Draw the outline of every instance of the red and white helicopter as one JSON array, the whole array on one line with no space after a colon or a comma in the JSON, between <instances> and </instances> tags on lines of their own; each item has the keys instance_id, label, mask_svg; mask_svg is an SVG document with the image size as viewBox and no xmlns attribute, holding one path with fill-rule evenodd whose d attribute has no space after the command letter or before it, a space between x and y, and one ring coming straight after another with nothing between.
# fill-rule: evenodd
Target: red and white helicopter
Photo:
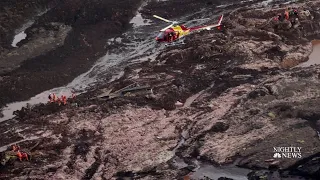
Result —
<instances>
[{"instance_id":1,"label":"red and white helicopter","mask_svg":"<svg viewBox=\"0 0 320 180\"><path fill-rule=\"evenodd\" d=\"M159 42L164 42L171 43L193 32L204 30L211 30L212 28L216 28L219 30L221 30L221 23L223 19L223 15L221 15L217 24L209 25L198 26L187 28L187 27L183 25L179 25L180 23L176 21L171 21L156 15L153 15L153 17L172 24L162 29L156 38L156 41Z\"/></svg>"}]
</instances>

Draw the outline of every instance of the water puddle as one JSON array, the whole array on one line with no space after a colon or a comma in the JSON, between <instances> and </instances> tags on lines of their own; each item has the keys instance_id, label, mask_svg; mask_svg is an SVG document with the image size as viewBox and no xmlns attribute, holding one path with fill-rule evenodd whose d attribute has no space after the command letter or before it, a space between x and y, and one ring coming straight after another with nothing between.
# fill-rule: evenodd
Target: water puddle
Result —
<instances>
[{"instance_id":1,"label":"water puddle","mask_svg":"<svg viewBox=\"0 0 320 180\"><path fill-rule=\"evenodd\" d=\"M198 168L196 168L195 172L193 172L190 176L191 179L195 180L206 179L206 178L215 179L215 180L221 177L224 177L239 180L248 180L247 174L248 175L251 171L252 170L237 167L233 165L218 167L216 167L212 165L200 162L199 163L196 159L196 163L198 166Z\"/></svg>"},{"instance_id":2,"label":"water puddle","mask_svg":"<svg viewBox=\"0 0 320 180\"><path fill-rule=\"evenodd\" d=\"M207 163L201 162L197 160L192 160L192 165L187 164L184 160L178 157L174 157L173 160L173 165L178 169L182 169L188 167L192 168L195 167L192 171L194 171L186 175L192 180L198 180L211 179L216 180L222 177L228 178L236 180L248 180L248 176L247 176L251 171L252 170L237 167L234 165L232 165L217 167Z\"/></svg>"},{"instance_id":3,"label":"water puddle","mask_svg":"<svg viewBox=\"0 0 320 180\"><path fill-rule=\"evenodd\" d=\"M17 43L18 43L23 40L27 37L27 34L23 31L19 33L20 34L15 35L14 39L11 45L13 46L11 47L17 47Z\"/></svg>"},{"instance_id":4,"label":"water puddle","mask_svg":"<svg viewBox=\"0 0 320 180\"><path fill-rule=\"evenodd\" d=\"M40 12L31 20L24 24L23 24L21 28L15 31L16 35L14 37L13 41L11 45L13 46L11 47L18 47L17 44L18 43L23 40L27 37L27 33L26 35L25 30L33 25L35 21L35 19L41 16L45 13L51 9L45 9L44 11Z\"/></svg>"},{"instance_id":5,"label":"water puddle","mask_svg":"<svg viewBox=\"0 0 320 180\"><path fill-rule=\"evenodd\" d=\"M309 60L297 66L298 67L307 67L313 65L320 64L320 40L316 40L312 41L312 43L313 48L312 52L309 56Z\"/></svg>"}]
</instances>

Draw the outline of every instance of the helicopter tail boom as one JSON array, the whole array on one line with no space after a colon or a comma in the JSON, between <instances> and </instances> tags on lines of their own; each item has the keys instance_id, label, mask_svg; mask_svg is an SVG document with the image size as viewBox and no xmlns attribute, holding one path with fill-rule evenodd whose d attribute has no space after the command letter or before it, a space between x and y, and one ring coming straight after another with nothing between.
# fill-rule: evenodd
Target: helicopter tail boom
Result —
<instances>
[{"instance_id":1,"label":"helicopter tail boom","mask_svg":"<svg viewBox=\"0 0 320 180\"><path fill-rule=\"evenodd\" d=\"M194 31L205 30L211 30L213 28L218 27L220 26L223 19L223 15L221 15L217 24L210 25L204 26L199 26L190 28L190 31Z\"/></svg>"}]
</instances>

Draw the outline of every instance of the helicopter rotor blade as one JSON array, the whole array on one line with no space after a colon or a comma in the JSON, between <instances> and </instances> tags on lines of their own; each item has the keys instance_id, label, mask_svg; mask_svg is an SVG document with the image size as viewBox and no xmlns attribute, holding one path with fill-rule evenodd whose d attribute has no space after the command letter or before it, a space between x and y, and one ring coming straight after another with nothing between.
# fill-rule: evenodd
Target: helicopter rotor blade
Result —
<instances>
[{"instance_id":1,"label":"helicopter rotor blade","mask_svg":"<svg viewBox=\"0 0 320 180\"><path fill-rule=\"evenodd\" d=\"M152 16L163 21L168 22L169 23L174 21L171 21L156 15L154 15Z\"/></svg>"},{"instance_id":2,"label":"helicopter rotor blade","mask_svg":"<svg viewBox=\"0 0 320 180\"><path fill-rule=\"evenodd\" d=\"M190 23L199 22L210 19L212 18L200 18L202 19L198 19L188 20L181 21L178 23L186 24Z\"/></svg>"},{"instance_id":3,"label":"helicopter rotor blade","mask_svg":"<svg viewBox=\"0 0 320 180\"><path fill-rule=\"evenodd\" d=\"M173 23L168 26L160 30L160 31L164 31L169 28L170 28L175 24Z\"/></svg>"}]
</instances>

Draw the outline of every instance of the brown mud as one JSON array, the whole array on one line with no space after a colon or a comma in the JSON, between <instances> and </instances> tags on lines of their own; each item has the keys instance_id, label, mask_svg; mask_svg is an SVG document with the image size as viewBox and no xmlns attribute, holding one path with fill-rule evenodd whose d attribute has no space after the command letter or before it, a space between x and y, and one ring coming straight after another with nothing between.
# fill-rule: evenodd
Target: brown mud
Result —
<instances>
[{"instance_id":1,"label":"brown mud","mask_svg":"<svg viewBox=\"0 0 320 180\"><path fill-rule=\"evenodd\" d=\"M42 104L17 111L15 119L0 124L2 139L0 147L19 141L21 146L27 149L40 141L39 145L32 150L33 159L29 162L16 162L12 165L1 167L1 179L120 179L126 177L130 179L180 179L198 169L192 160L196 159L218 165L233 163L240 166L263 171L254 172L249 175L250 179L269 178L273 175L279 178L285 178L302 176L306 179L316 179L320 172L319 160L320 142L318 134L320 130L319 88L320 66L291 68L307 60L312 50L311 40L320 38L318 21L320 16L317 10L320 0L306 3L297 3L293 5L299 8L309 7L312 16L300 17L301 26L292 29L288 22L279 23L271 20L276 13L283 11L283 7L239 8L225 14L223 31L205 31L187 36L183 46L176 46L161 52L155 61L148 61L129 66L125 69L124 74L120 79L100 86L87 93L80 95L65 106L59 106L55 104ZM119 89L132 83L152 86L152 94L133 94L109 100L101 100L94 98L102 93L102 89ZM274 158L273 147L292 146L301 147L302 159ZM151 12L162 4L172 8L177 1L166 1L148 5L143 11ZM173 161L177 155L188 165L182 169L176 165ZM37 136L36 140L22 141ZM177 101L184 105L177 107ZM201 7L205 7L209 4L203 3ZM143 16L151 16L147 12Z\"/></svg>"}]
</instances>

